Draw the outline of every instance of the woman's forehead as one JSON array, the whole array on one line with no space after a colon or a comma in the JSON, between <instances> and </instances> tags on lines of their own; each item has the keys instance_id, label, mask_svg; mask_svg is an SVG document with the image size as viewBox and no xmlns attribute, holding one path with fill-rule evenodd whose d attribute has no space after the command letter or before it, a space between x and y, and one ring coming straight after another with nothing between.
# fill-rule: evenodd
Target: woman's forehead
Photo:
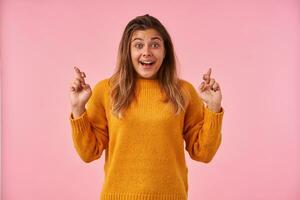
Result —
<instances>
[{"instance_id":1,"label":"woman's forehead","mask_svg":"<svg viewBox=\"0 0 300 200\"><path fill-rule=\"evenodd\" d=\"M138 30L134 31L132 35L132 40L130 41L139 40L157 40L155 39L160 40L162 41L163 40L159 32L156 30L152 28L150 29L142 30Z\"/></svg>"}]
</instances>

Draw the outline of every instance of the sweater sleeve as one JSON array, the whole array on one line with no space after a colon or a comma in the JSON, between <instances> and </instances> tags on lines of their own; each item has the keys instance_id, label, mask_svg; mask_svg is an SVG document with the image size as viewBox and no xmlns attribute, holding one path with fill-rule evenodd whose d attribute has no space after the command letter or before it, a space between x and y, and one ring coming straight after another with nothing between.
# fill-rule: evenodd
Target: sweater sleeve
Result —
<instances>
[{"instance_id":1,"label":"sweater sleeve","mask_svg":"<svg viewBox=\"0 0 300 200\"><path fill-rule=\"evenodd\" d=\"M186 143L185 149L187 150L191 158L194 160L206 163L210 162L213 158L217 151L221 143L222 136L221 133L222 120L224 112L224 108L221 108L221 111L217 113L212 111L205 107L203 102L193 85L188 84L189 103L186 109L184 124L184 139Z\"/></svg>"},{"instance_id":2,"label":"sweater sleeve","mask_svg":"<svg viewBox=\"0 0 300 200\"><path fill-rule=\"evenodd\" d=\"M88 163L99 158L102 154L103 150L107 148L109 139L108 135L107 120L105 110L105 96L106 92L105 87L105 80L98 82L92 91L92 94L86 105L86 111L80 116L74 120L72 113L70 115L70 120L72 131L72 137L74 146L76 150L80 157L83 161Z\"/></svg>"}]
</instances>

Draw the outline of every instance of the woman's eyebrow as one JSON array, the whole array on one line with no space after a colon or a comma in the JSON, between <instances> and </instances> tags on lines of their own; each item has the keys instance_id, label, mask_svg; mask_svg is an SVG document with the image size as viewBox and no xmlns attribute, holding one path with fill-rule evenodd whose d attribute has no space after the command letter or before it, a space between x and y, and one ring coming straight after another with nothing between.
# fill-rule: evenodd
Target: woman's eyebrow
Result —
<instances>
[{"instance_id":1,"label":"woman's eyebrow","mask_svg":"<svg viewBox=\"0 0 300 200\"><path fill-rule=\"evenodd\" d=\"M161 41L163 40L159 37L152 37L151 40L155 40L157 39ZM141 38L137 38L139 37L135 38L130 42L136 41L134 40L139 40L143 41L143 39Z\"/></svg>"},{"instance_id":2,"label":"woman's eyebrow","mask_svg":"<svg viewBox=\"0 0 300 200\"><path fill-rule=\"evenodd\" d=\"M153 40L157 39L162 41L163 40L159 37L154 37L150 39Z\"/></svg>"},{"instance_id":3,"label":"woman's eyebrow","mask_svg":"<svg viewBox=\"0 0 300 200\"><path fill-rule=\"evenodd\" d=\"M132 42L136 40L143 40L140 38L134 38L132 41Z\"/></svg>"}]
</instances>

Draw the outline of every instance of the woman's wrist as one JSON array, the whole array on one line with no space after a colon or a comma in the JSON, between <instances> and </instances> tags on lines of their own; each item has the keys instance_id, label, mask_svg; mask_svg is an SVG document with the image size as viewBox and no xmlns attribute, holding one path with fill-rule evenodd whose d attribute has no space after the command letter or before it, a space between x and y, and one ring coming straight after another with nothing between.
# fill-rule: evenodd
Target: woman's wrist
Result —
<instances>
[{"instance_id":1,"label":"woman's wrist","mask_svg":"<svg viewBox=\"0 0 300 200\"><path fill-rule=\"evenodd\" d=\"M85 107L81 108L72 108L72 113L74 118L76 118L80 116L86 111Z\"/></svg>"},{"instance_id":2,"label":"woman's wrist","mask_svg":"<svg viewBox=\"0 0 300 200\"><path fill-rule=\"evenodd\" d=\"M207 108L212 111L217 113L221 111L221 104L209 104L208 103Z\"/></svg>"}]
</instances>

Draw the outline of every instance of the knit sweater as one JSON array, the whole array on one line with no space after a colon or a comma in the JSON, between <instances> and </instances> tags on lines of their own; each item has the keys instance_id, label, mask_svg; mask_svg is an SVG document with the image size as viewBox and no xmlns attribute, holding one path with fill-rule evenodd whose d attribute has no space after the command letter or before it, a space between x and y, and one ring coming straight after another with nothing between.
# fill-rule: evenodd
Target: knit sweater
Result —
<instances>
[{"instance_id":1,"label":"knit sweater","mask_svg":"<svg viewBox=\"0 0 300 200\"><path fill-rule=\"evenodd\" d=\"M185 91L188 102L185 112L175 115L172 103L162 102L163 93L160 89L158 80L136 79L136 92L137 100L132 102L121 119L113 115L110 109L110 86L107 78L98 82L93 89L92 94L87 103L86 110L81 116L74 118L70 113L70 120L74 147L82 160L86 163L99 159L105 149L105 162L104 167L105 177L103 187L100 196L100 200L186 200L188 196L188 171L184 152L187 151L193 160L206 163L210 162L216 153L221 143L221 128L224 109L217 113L210 110L205 106L193 85L181 78L180 82Z\"/></svg>"}]
</instances>

